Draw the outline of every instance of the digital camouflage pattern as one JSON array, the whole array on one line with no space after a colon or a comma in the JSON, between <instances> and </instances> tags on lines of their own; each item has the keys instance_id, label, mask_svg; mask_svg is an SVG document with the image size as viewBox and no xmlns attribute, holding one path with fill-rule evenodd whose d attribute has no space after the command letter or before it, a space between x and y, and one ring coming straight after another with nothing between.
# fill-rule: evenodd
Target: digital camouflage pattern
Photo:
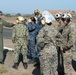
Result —
<instances>
[{"instance_id":1,"label":"digital camouflage pattern","mask_svg":"<svg viewBox=\"0 0 76 75\"><path fill-rule=\"evenodd\" d=\"M63 51L61 50L62 44L61 46L62 43L57 42L57 46L56 49L57 47L58 59L58 68L57 66L58 70L59 75L60 74L64 73L64 71L63 68L64 70L63 65L64 67L63 60ZM64 25L61 20L61 23L58 24L57 30L62 34L64 27ZM60 45L59 46L59 44L60 44Z\"/></svg>"},{"instance_id":2,"label":"digital camouflage pattern","mask_svg":"<svg viewBox=\"0 0 76 75\"><path fill-rule=\"evenodd\" d=\"M57 70L56 72L57 68L57 55L56 42L56 38L58 37L59 38L61 36L57 30L53 28L49 27L51 26L45 25L39 32L38 36L37 37L37 43L42 49L39 54L40 63L41 73L41 74L45 75L49 75L57 73ZM57 40L58 42L58 39Z\"/></svg>"},{"instance_id":3,"label":"digital camouflage pattern","mask_svg":"<svg viewBox=\"0 0 76 75\"><path fill-rule=\"evenodd\" d=\"M28 61L26 55L28 48L27 47L29 40L29 33L27 27L22 24L18 24L13 27L12 36L12 42L13 42L15 46L14 55L15 56L14 59L14 63L17 63L18 61L18 59L20 51L22 52L23 58L23 62L27 62Z\"/></svg>"},{"instance_id":4,"label":"digital camouflage pattern","mask_svg":"<svg viewBox=\"0 0 76 75\"><path fill-rule=\"evenodd\" d=\"M65 26L62 33L64 39L63 44L64 42L63 52L64 50L64 67L66 75L72 75L72 69L73 71L71 63L72 61L73 53L75 50L75 45L74 47L75 41L75 25L71 24L72 25L65 25ZM70 63L71 67L68 68L68 66Z\"/></svg>"},{"instance_id":5,"label":"digital camouflage pattern","mask_svg":"<svg viewBox=\"0 0 76 75\"><path fill-rule=\"evenodd\" d=\"M64 28L64 24L62 23L58 25L57 29L61 34Z\"/></svg>"},{"instance_id":6,"label":"digital camouflage pattern","mask_svg":"<svg viewBox=\"0 0 76 75\"><path fill-rule=\"evenodd\" d=\"M76 62L76 55L75 57L76 53L76 24L74 22L75 28L75 52L73 52L73 60L75 60Z\"/></svg>"},{"instance_id":7,"label":"digital camouflage pattern","mask_svg":"<svg viewBox=\"0 0 76 75\"><path fill-rule=\"evenodd\" d=\"M7 22L2 19L0 19L0 62L4 61L3 60L3 26L8 27L12 27L14 25L12 24Z\"/></svg>"}]
</instances>

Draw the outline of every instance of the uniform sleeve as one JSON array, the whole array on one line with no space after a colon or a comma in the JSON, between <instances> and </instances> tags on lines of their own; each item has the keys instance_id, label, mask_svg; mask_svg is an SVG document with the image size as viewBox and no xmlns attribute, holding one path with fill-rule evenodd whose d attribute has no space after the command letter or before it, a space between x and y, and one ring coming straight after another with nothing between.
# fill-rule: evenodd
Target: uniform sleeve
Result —
<instances>
[{"instance_id":1,"label":"uniform sleeve","mask_svg":"<svg viewBox=\"0 0 76 75\"><path fill-rule=\"evenodd\" d=\"M37 45L41 47L45 46L44 45L44 41L45 41L44 37L45 33L44 29L42 28L39 32L37 36Z\"/></svg>"},{"instance_id":2,"label":"uniform sleeve","mask_svg":"<svg viewBox=\"0 0 76 75\"><path fill-rule=\"evenodd\" d=\"M2 25L6 27L12 27L14 25L11 23L7 22L3 20L2 21Z\"/></svg>"},{"instance_id":3,"label":"uniform sleeve","mask_svg":"<svg viewBox=\"0 0 76 75\"><path fill-rule=\"evenodd\" d=\"M65 49L69 49L74 45L75 41L75 34L76 36L75 31L75 27L71 27L70 31L68 35L68 41L65 47Z\"/></svg>"},{"instance_id":4,"label":"uniform sleeve","mask_svg":"<svg viewBox=\"0 0 76 75\"><path fill-rule=\"evenodd\" d=\"M27 25L29 32L30 32L34 31L36 27L30 24L28 24L28 27Z\"/></svg>"},{"instance_id":5,"label":"uniform sleeve","mask_svg":"<svg viewBox=\"0 0 76 75\"><path fill-rule=\"evenodd\" d=\"M58 29L59 32L62 33L64 26L63 24L59 24L57 29Z\"/></svg>"},{"instance_id":6,"label":"uniform sleeve","mask_svg":"<svg viewBox=\"0 0 76 75\"><path fill-rule=\"evenodd\" d=\"M63 37L59 31L56 36L56 46L62 48L64 46L63 41Z\"/></svg>"},{"instance_id":7,"label":"uniform sleeve","mask_svg":"<svg viewBox=\"0 0 76 75\"><path fill-rule=\"evenodd\" d=\"M16 35L15 32L16 34L15 27L13 27L12 34L12 42L15 43L15 37Z\"/></svg>"},{"instance_id":8,"label":"uniform sleeve","mask_svg":"<svg viewBox=\"0 0 76 75\"><path fill-rule=\"evenodd\" d=\"M26 32L25 32L26 34L27 46L30 39L28 28L26 28Z\"/></svg>"}]
</instances>

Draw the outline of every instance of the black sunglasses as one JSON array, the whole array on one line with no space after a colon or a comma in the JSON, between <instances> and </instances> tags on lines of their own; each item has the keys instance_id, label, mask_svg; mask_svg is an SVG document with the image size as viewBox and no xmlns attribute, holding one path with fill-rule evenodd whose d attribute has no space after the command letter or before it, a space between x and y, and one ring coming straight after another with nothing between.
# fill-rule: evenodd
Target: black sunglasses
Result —
<instances>
[{"instance_id":1,"label":"black sunglasses","mask_svg":"<svg viewBox=\"0 0 76 75\"><path fill-rule=\"evenodd\" d=\"M62 18L56 18L56 21L58 21Z\"/></svg>"},{"instance_id":2,"label":"black sunglasses","mask_svg":"<svg viewBox=\"0 0 76 75\"><path fill-rule=\"evenodd\" d=\"M63 23L66 19L64 18L62 18Z\"/></svg>"}]
</instances>

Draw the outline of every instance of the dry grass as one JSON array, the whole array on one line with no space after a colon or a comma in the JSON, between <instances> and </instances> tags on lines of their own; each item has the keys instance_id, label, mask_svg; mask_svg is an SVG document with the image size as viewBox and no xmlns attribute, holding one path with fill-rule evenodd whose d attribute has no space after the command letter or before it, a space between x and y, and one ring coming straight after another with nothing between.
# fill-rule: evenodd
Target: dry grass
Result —
<instances>
[{"instance_id":1,"label":"dry grass","mask_svg":"<svg viewBox=\"0 0 76 75\"><path fill-rule=\"evenodd\" d=\"M1 66L0 69L0 74L8 72L8 71L5 67Z\"/></svg>"},{"instance_id":2,"label":"dry grass","mask_svg":"<svg viewBox=\"0 0 76 75\"><path fill-rule=\"evenodd\" d=\"M4 20L12 23L15 22L17 17L6 17L4 16L3 18Z\"/></svg>"},{"instance_id":3,"label":"dry grass","mask_svg":"<svg viewBox=\"0 0 76 75\"><path fill-rule=\"evenodd\" d=\"M67 12L72 12L69 10L48 10L53 14L60 12L64 13Z\"/></svg>"},{"instance_id":4,"label":"dry grass","mask_svg":"<svg viewBox=\"0 0 76 75\"><path fill-rule=\"evenodd\" d=\"M25 73L23 74L21 75L30 75L32 74Z\"/></svg>"}]
</instances>

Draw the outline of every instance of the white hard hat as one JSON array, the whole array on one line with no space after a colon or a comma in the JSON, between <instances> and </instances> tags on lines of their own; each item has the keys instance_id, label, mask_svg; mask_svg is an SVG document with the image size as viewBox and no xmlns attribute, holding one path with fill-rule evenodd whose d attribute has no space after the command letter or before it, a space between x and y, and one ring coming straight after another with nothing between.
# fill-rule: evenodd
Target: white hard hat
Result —
<instances>
[{"instance_id":1,"label":"white hard hat","mask_svg":"<svg viewBox=\"0 0 76 75\"><path fill-rule=\"evenodd\" d=\"M62 16L62 18L68 18L72 19L72 15L69 13L64 13Z\"/></svg>"},{"instance_id":2,"label":"white hard hat","mask_svg":"<svg viewBox=\"0 0 76 75\"><path fill-rule=\"evenodd\" d=\"M72 19L72 15L69 13L67 13L67 16L71 19Z\"/></svg>"},{"instance_id":3,"label":"white hard hat","mask_svg":"<svg viewBox=\"0 0 76 75\"><path fill-rule=\"evenodd\" d=\"M56 13L54 17L56 18L56 19L61 17L61 14L57 13Z\"/></svg>"},{"instance_id":4,"label":"white hard hat","mask_svg":"<svg viewBox=\"0 0 76 75\"><path fill-rule=\"evenodd\" d=\"M55 20L53 15L48 11L43 11L42 15L45 19L45 22L48 23L52 22L52 20Z\"/></svg>"},{"instance_id":5,"label":"white hard hat","mask_svg":"<svg viewBox=\"0 0 76 75\"><path fill-rule=\"evenodd\" d=\"M70 22L72 19L72 15L69 13L64 13L62 16L62 20L64 21L67 20L65 21Z\"/></svg>"},{"instance_id":6,"label":"white hard hat","mask_svg":"<svg viewBox=\"0 0 76 75\"><path fill-rule=\"evenodd\" d=\"M67 13L63 13L62 16L62 18L67 18Z\"/></svg>"}]
</instances>

